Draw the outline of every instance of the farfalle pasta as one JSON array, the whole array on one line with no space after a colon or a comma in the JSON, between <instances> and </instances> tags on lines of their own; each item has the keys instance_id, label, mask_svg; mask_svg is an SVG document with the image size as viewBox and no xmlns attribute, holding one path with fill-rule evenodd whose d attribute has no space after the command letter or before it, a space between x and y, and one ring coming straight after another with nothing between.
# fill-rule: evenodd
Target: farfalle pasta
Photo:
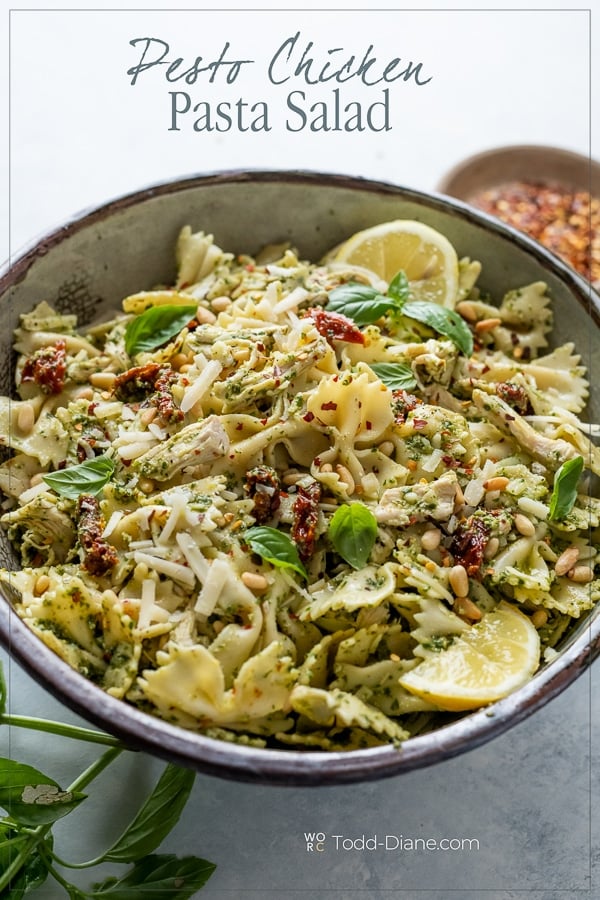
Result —
<instances>
[{"instance_id":1,"label":"farfalle pasta","mask_svg":"<svg viewBox=\"0 0 600 900\"><path fill-rule=\"evenodd\" d=\"M478 291L479 263L461 260L456 309L433 314L375 275L336 262L308 263L286 246L266 248L256 259L224 252L205 234L185 227L177 243L178 281L127 297L115 317L88 327L42 303L22 319L16 334L16 398L0 398L0 440L12 453L0 466L0 487L5 496L1 521L21 558L21 569L0 573L19 615L53 651L110 694L164 719L220 739L262 746L349 750L402 740L442 723L446 708L400 683L424 661L466 636L495 609L509 603L533 622L546 660L571 623L600 599L597 543L600 502L587 488L586 473L600 474L600 454L589 438L597 429L580 421L589 385L573 344L547 349L553 314L544 283L515 287L494 303ZM364 309L345 315L344 291ZM370 320L367 304L379 304Z\"/></svg>"}]
</instances>

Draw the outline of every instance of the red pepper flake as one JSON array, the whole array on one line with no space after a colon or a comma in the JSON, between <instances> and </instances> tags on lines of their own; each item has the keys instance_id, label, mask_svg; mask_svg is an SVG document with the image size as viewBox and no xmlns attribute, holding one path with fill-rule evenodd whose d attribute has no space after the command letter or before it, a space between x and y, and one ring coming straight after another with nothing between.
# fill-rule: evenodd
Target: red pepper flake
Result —
<instances>
[{"instance_id":1,"label":"red pepper flake","mask_svg":"<svg viewBox=\"0 0 600 900\"><path fill-rule=\"evenodd\" d=\"M332 410L336 410L338 405L338 404L333 401L328 401L328 402L321 404L321 409L327 411Z\"/></svg>"},{"instance_id":2,"label":"red pepper flake","mask_svg":"<svg viewBox=\"0 0 600 900\"><path fill-rule=\"evenodd\" d=\"M312 422L314 420L315 416L311 411L308 411L304 416L302 416L303 420L307 422L308 423Z\"/></svg>"},{"instance_id":3,"label":"red pepper flake","mask_svg":"<svg viewBox=\"0 0 600 900\"><path fill-rule=\"evenodd\" d=\"M236 426L236 430L243 430L243 423L238 423Z\"/></svg>"},{"instance_id":4,"label":"red pepper flake","mask_svg":"<svg viewBox=\"0 0 600 900\"><path fill-rule=\"evenodd\" d=\"M366 422L366 428L367 430L371 430L372 428L372 424L368 419Z\"/></svg>"},{"instance_id":5,"label":"red pepper flake","mask_svg":"<svg viewBox=\"0 0 600 900\"><path fill-rule=\"evenodd\" d=\"M427 425L427 421L422 419L416 419L416 418L411 421L415 430L420 430L426 427Z\"/></svg>"}]
</instances>

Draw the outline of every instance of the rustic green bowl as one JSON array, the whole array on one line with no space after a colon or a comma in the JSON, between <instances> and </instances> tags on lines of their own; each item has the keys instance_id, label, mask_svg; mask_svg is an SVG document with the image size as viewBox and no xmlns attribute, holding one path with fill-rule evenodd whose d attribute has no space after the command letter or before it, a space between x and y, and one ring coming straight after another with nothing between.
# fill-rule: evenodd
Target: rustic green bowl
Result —
<instances>
[{"instance_id":1,"label":"rustic green bowl","mask_svg":"<svg viewBox=\"0 0 600 900\"><path fill-rule=\"evenodd\" d=\"M44 299L64 311L75 312L86 322L105 308L117 306L122 297L160 282L172 282L175 271L173 249L180 227L185 224L213 233L217 243L228 250L253 253L266 243L290 239L303 256L314 260L355 231L386 220L402 218L418 219L446 234L460 255L478 259L484 264L481 285L497 297L510 289L535 280L546 280L553 299L557 341L573 340L590 370L600 371L599 300L582 279L537 243L458 202L396 186L344 176L306 172L221 172L150 187L78 216L27 249L0 278L3 318L4 363L0 379L0 393L11 392L11 335L20 315ZM375 779L430 765L478 746L523 720L569 685L600 652L600 607L581 619L563 639L556 659L542 667L528 684L504 700L456 720L434 732L410 739L398 750L390 746L340 753L251 748L222 742L176 727L111 697L63 662L30 631L11 608L9 597L0 597L0 640L16 660L52 694L87 719L137 748L210 774L233 779L279 784L316 785ZM0 564L13 568L17 565L4 533L0 533ZM600 421L600 401L593 392L590 413L591 421Z\"/></svg>"}]
</instances>

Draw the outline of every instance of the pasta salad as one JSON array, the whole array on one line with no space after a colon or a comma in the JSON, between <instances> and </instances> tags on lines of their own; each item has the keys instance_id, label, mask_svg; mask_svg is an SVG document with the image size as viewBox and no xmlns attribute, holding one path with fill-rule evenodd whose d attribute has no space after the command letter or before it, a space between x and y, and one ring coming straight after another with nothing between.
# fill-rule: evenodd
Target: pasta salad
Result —
<instances>
[{"instance_id":1,"label":"pasta salad","mask_svg":"<svg viewBox=\"0 0 600 900\"><path fill-rule=\"evenodd\" d=\"M184 727L224 740L263 746L345 750L396 742L444 723L448 713L478 708L525 684L572 623L600 599L596 535L600 522L600 501L589 491L589 473L600 474L600 454L588 437L594 428L579 421L589 389L585 371L571 342L548 350L553 312L544 282L515 287L502 298L490 298L478 288L479 262L461 259L451 297L444 305L420 298L404 270L389 280L335 252L318 265L301 259L288 245L266 247L256 258L224 252L208 234L184 227L177 242L177 284L127 296L115 317L87 327L43 301L20 321L15 337L17 399L0 398L0 441L13 452L0 467L4 527L22 562L19 571L0 571L19 615L59 656L114 697Z\"/></svg>"}]
</instances>

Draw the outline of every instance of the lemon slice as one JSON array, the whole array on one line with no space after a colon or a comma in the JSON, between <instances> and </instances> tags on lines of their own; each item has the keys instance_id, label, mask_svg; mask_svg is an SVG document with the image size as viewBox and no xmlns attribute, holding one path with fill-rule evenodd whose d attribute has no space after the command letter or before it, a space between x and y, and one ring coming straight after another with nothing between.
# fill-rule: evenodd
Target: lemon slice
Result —
<instances>
[{"instance_id":1,"label":"lemon slice","mask_svg":"<svg viewBox=\"0 0 600 900\"><path fill-rule=\"evenodd\" d=\"M409 281L412 300L433 302L448 308L454 308L458 291L458 258L453 246L443 234L420 222L411 220L396 220L378 225L356 233L333 251L333 260L359 266L371 271L389 283L399 270L404 270Z\"/></svg>"},{"instance_id":2,"label":"lemon slice","mask_svg":"<svg viewBox=\"0 0 600 900\"><path fill-rule=\"evenodd\" d=\"M538 633L529 619L516 608L502 601L494 610L486 614L479 623L457 636L448 648L438 653L431 652L420 664L400 678L399 684L413 694L449 711L460 711L474 709L505 697L527 682L539 666L540 644Z\"/></svg>"}]
</instances>

